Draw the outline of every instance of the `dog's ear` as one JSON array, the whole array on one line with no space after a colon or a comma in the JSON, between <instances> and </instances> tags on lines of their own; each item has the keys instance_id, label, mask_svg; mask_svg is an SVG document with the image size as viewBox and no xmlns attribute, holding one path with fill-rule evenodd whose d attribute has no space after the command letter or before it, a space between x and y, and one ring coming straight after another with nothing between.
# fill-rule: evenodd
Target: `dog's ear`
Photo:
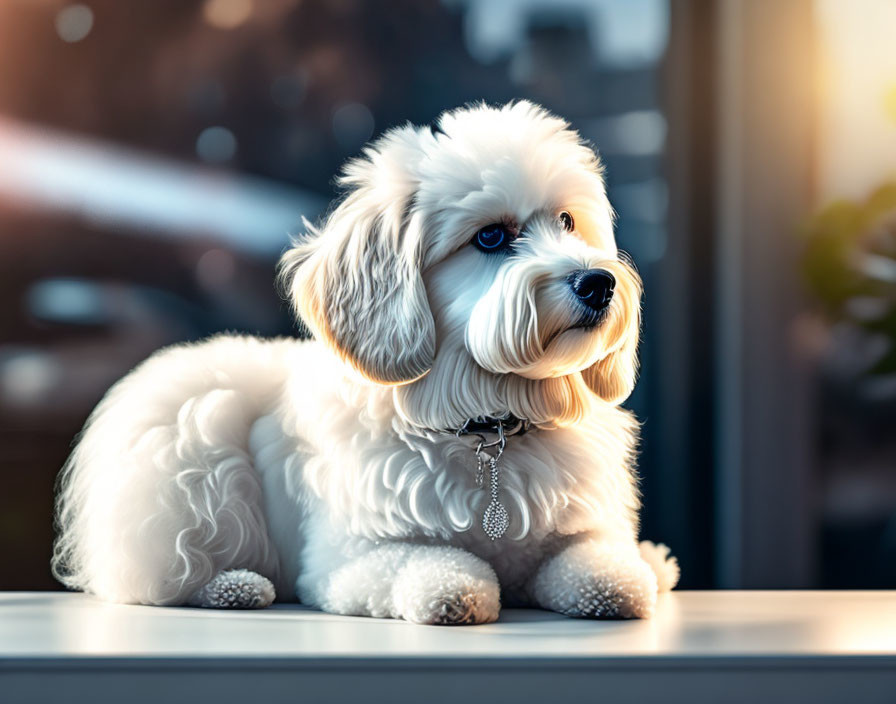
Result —
<instances>
[{"instance_id":1,"label":"dog's ear","mask_svg":"<svg viewBox=\"0 0 896 704\"><path fill-rule=\"evenodd\" d=\"M591 366L582 371L583 378L592 391L605 400L615 405L622 403L631 393L637 380L638 368L638 357L637 352L638 336L637 332L632 332L621 346Z\"/></svg>"},{"instance_id":2,"label":"dog's ear","mask_svg":"<svg viewBox=\"0 0 896 704\"><path fill-rule=\"evenodd\" d=\"M632 263L624 255L620 260L607 267L614 273L617 283L611 306L616 309L607 319L603 332L605 339L615 341L608 354L581 372L583 379L598 396L613 404L621 404L631 393L638 377L638 346L640 334L641 280Z\"/></svg>"},{"instance_id":3,"label":"dog's ear","mask_svg":"<svg viewBox=\"0 0 896 704\"><path fill-rule=\"evenodd\" d=\"M388 133L347 166L339 184L349 189L348 195L329 216L320 231L309 227L312 236L283 255L280 276L296 311L309 330L368 379L380 384L403 384L416 380L432 368L435 352L435 328L421 275L422 253L422 214L412 212L416 182L411 172L419 159L418 132L409 126Z\"/></svg>"}]
</instances>

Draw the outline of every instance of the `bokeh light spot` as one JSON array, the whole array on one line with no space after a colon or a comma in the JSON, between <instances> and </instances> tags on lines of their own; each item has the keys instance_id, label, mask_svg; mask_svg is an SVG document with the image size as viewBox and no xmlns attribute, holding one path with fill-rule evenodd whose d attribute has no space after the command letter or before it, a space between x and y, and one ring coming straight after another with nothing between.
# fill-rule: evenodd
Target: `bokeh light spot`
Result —
<instances>
[{"instance_id":1,"label":"bokeh light spot","mask_svg":"<svg viewBox=\"0 0 896 704\"><path fill-rule=\"evenodd\" d=\"M69 43L79 42L88 36L93 26L94 18L92 10L83 4L71 4L61 9L56 15L55 26L57 33L62 40Z\"/></svg>"},{"instance_id":2,"label":"bokeh light spot","mask_svg":"<svg viewBox=\"0 0 896 704\"><path fill-rule=\"evenodd\" d=\"M27 307L32 316L41 320L71 324L99 324L106 322L107 308L107 300L101 287L94 282L82 279L66 278L38 280L28 290L26 296Z\"/></svg>"},{"instance_id":3,"label":"bokeh light spot","mask_svg":"<svg viewBox=\"0 0 896 704\"><path fill-rule=\"evenodd\" d=\"M219 126L214 126L205 129L200 134L196 143L196 153L202 161L213 164L221 164L230 161L235 155L237 148L237 139L229 129Z\"/></svg>"},{"instance_id":4,"label":"bokeh light spot","mask_svg":"<svg viewBox=\"0 0 896 704\"><path fill-rule=\"evenodd\" d=\"M253 0L206 0L202 9L203 18L210 25L216 28L226 30L233 29L244 23L251 16L253 9Z\"/></svg>"},{"instance_id":5,"label":"bokeh light spot","mask_svg":"<svg viewBox=\"0 0 896 704\"><path fill-rule=\"evenodd\" d=\"M19 354L15 354L5 359L0 359L0 399L8 403L26 405L35 403L48 396L60 381L61 371L58 365L49 354L36 350L22 350Z\"/></svg>"}]
</instances>

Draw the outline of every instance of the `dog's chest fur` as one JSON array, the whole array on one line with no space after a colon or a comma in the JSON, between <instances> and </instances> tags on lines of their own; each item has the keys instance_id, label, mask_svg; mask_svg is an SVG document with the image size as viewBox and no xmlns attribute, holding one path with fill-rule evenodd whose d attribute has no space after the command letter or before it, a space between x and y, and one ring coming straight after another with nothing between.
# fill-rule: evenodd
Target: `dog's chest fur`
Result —
<instances>
[{"instance_id":1,"label":"dog's chest fur","mask_svg":"<svg viewBox=\"0 0 896 704\"><path fill-rule=\"evenodd\" d=\"M567 536L610 526L625 526L630 540L636 532L637 492L632 463L635 424L630 413L608 405L576 428L537 430L510 438L500 462L500 499L511 517L506 536L491 542L480 525L489 497L487 471L484 487L476 486L475 438L457 438L448 433L412 431L396 414L391 391L357 385L316 366L316 360L304 359L291 371L292 378L277 409L255 422L250 439L250 451L264 482L269 529L279 551L285 579L292 579L302 567L291 556L338 548L349 555L352 541L406 540L447 542L472 551L490 562L506 583L515 581L516 573L528 571L548 546Z\"/></svg>"}]
</instances>

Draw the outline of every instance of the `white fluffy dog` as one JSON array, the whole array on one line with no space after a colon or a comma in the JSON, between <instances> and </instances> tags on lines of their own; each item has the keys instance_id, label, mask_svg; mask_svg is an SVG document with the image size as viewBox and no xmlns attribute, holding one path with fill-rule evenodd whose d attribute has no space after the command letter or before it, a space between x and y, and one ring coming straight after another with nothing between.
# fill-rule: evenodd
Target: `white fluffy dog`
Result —
<instances>
[{"instance_id":1,"label":"white fluffy dog","mask_svg":"<svg viewBox=\"0 0 896 704\"><path fill-rule=\"evenodd\" d=\"M277 594L335 613L400 618L422 623L484 623L498 619L500 604L531 605L579 617L647 617L659 591L674 587L679 568L664 546L637 542L638 495L633 459L638 423L619 403L629 395L636 377L641 285L634 268L617 250L599 161L568 124L527 101L496 108L478 105L443 114L433 127L404 126L390 131L348 164L340 181L348 192L318 227L282 257L281 276L295 309L317 341L226 336L160 351L112 388L96 409L61 476L54 571L64 583L115 602L247 608L267 606Z\"/></svg>"}]
</instances>

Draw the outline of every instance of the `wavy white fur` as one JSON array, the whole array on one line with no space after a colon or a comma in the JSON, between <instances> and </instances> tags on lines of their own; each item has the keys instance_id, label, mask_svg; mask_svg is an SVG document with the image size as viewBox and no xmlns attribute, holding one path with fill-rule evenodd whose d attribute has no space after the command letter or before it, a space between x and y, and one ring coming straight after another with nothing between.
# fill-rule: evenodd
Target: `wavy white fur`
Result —
<instances>
[{"instance_id":1,"label":"wavy white fur","mask_svg":"<svg viewBox=\"0 0 896 704\"><path fill-rule=\"evenodd\" d=\"M527 604L587 617L643 617L651 614L658 589L673 588L678 566L663 546L637 545L638 495L633 463L638 423L619 405L635 384L641 282L613 241L612 218L597 158L564 121L525 101L497 108L478 105L443 114L436 129L403 127L386 134L345 168L346 197L283 258L281 280L315 341L224 336L160 351L113 387L96 408L61 476L54 571L65 584L116 602L247 607L270 604L269 579L281 600L293 598L338 613L404 618L425 623L481 623L497 619L500 603ZM480 526L488 495L475 484L474 438L444 433L471 417L509 413L534 422L536 430L510 439L501 461L501 498L511 516L505 537L492 542ZM611 272L617 281L612 300L600 319L590 319L567 282L572 271L597 268ZM497 221L520 235L505 253L484 253L469 244L475 231ZM559 210L574 216L574 232L560 226Z\"/></svg>"}]
</instances>

